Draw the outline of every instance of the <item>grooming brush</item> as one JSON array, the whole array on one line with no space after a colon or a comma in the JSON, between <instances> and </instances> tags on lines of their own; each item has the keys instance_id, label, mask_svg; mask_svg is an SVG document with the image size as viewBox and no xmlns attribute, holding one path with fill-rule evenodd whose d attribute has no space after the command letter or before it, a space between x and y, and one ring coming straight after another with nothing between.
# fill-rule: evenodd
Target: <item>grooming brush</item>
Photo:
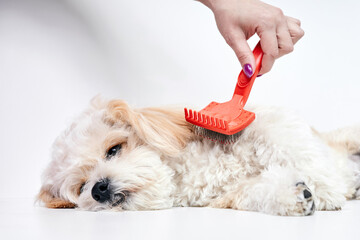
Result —
<instances>
[{"instance_id":1,"label":"grooming brush","mask_svg":"<svg viewBox=\"0 0 360 240\"><path fill-rule=\"evenodd\" d=\"M186 121L195 125L195 133L201 136L225 144L233 143L240 135L241 131L253 122L255 118L255 113L243 109L249 96L252 87L261 67L263 52L261 48L260 41L254 49L253 52L255 59L255 69L251 78L248 78L243 71L240 72L232 99L230 101L222 103L212 102L203 109L197 112L190 109L184 108Z\"/></svg>"}]
</instances>

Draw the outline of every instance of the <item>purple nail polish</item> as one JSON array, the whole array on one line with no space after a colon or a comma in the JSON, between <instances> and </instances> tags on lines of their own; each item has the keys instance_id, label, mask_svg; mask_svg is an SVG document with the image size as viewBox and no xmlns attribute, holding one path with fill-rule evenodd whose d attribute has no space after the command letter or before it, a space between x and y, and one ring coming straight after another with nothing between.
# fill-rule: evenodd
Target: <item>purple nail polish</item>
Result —
<instances>
[{"instance_id":1,"label":"purple nail polish","mask_svg":"<svg viewBox=\"0 0 360 240\"><path fill-rule=\"evenodd\" d=\"M253 70L250 64L245 64L243 69L246 76L249 78L253 75Z\"/></svg>"},{"instance_id":2,"label":"purple nail polish","mask_svg":"<svg viewBox=\"0 0 360 240\"><path fill-rule=\"evenodd\" d=\"M257 77L261 77L262 75L263 74L259 74L258 76L257 74Z\"/></svg>"}]
</instances>

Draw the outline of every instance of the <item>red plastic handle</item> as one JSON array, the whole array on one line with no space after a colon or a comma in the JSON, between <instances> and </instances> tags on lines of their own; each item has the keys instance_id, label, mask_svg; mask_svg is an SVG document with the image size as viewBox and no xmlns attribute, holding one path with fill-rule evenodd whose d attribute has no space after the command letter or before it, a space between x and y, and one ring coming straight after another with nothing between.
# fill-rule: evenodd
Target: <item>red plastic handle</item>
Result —
<instances>
[{"instance_id":1,"label":"red plastic handle","mask_svg":"<svg viewBox=\"0 0 360 240\"><path fill-rule=\"evenodd\" d=\"M243 71L243 70L239 73L237 84L234 93L233 98L237 98L240 99L240 104L242 108L245 104L249 96L251 89L256 78L260 70L263 56L263 52L261 48L260 42L259 42L254 49L253 52L255 59L255 67L254 72L251 78L248 78Z\"/></svg>"}]
</instances>

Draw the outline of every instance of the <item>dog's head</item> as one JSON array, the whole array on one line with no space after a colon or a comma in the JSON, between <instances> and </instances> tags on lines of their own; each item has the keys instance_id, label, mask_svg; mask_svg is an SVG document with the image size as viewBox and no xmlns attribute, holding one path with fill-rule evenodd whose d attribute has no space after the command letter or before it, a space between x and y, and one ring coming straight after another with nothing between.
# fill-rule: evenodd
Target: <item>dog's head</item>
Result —
<instances>
[{"instance_id":1,"label":"dog's head","mask_svg":"<svg viewBox=\"0 0 360 240\"><path fill-rule=\"evenodd\" d=\"M53 146L52 160L43 174L43 183L38 198L49 208L62 208L77 207L88 210L101 210L105 209L128 210L154 209L172 206L172 195L175 189L172 179L173 172L167 165L163 163L162 158L178 154L192 135L190 127L185 121L181 111L165 109L150 108L133 110L122 100L105 101L96 97L91 103L90 107L75 120L56 140Z\"/></svg>"}]
</instances>

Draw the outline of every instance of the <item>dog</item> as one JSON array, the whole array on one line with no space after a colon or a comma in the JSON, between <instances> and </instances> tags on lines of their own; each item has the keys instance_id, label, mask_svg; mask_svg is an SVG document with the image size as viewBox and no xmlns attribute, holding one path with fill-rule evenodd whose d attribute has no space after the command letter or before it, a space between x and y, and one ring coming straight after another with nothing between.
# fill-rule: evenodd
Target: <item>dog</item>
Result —
<instances>
[{"instance_id":1,"label":"dog","mask_svg":"<svg viewBox=\"0 0 360 240\"><path fill-rule=\"evenodd\" d=\"M51 208L77 208L90 211L111 210L154 210L175 207L211 207L263 212L268 214L287 216L304 216L311 215L317 210L340 210L347 199L360 199L360 126L348 127L325 133L317 132L289 111L274 107L252 107L248 110L256 112L256 120L244 129L234 143L226 145L206 139L194 134L194 127L185 121L182 108L153 108L133 109L123 100L107 100L97 97L91 101L90 106L54 141L51 161L43 173L42 185L37 198L45 206Z\"/></svg>"}]
</instances>

